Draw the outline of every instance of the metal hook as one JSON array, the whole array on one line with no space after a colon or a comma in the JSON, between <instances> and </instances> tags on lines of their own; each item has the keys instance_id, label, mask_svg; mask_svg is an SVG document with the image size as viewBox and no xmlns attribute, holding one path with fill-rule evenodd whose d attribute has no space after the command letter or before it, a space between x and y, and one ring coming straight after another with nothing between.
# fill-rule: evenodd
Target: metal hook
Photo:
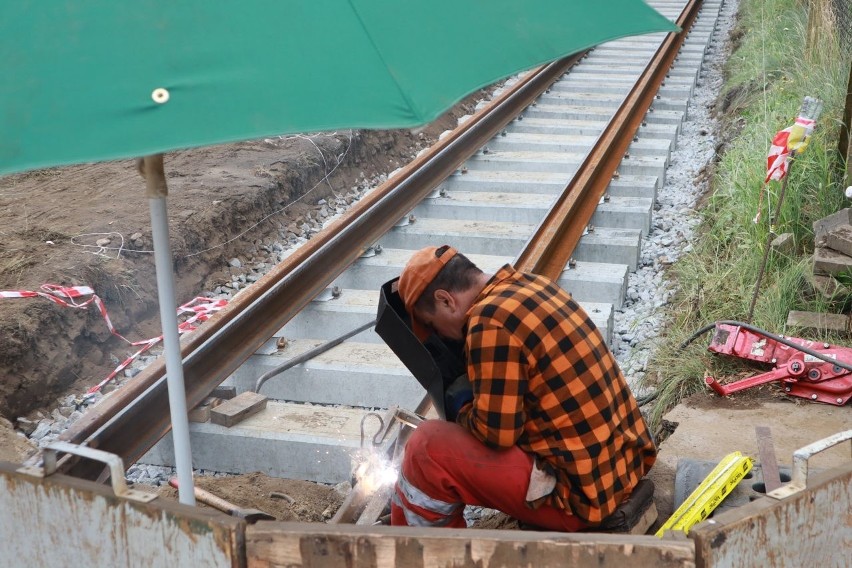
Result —
<instances>
[{"instance_id":1,"label":"metal hook","mask_svg":"<svg viewBox=\"0 0 852 568\"><path fill-rule=\"evenodd\" d=\"M360 425L360 445L361 449L364 449L364 442L365 438L364 429L365 422L367 418L373 416L379 420L379 429L373 437L373 445L377 446L381 444L381 439L378 438L383 435L384 429L384 419L377 413L371 412L363 415Z\"/></svg>"}]
</instances>

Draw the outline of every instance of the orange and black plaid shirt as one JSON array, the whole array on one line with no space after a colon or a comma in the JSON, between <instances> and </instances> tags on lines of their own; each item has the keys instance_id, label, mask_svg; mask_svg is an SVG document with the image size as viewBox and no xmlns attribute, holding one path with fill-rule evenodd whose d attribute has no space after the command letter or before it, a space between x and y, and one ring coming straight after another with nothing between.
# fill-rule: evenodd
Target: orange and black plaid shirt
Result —
<instances>
[{"instance_id":1,"label":"orange and black plaid shirt","mask_svg":"<svg viewBox=\"0 0 852 568\"><path fill-rule=\"evenodd\" d=\"M456 421L492 448L517 446L534 455L539 463L556 475L557 483L553 493L533 506L545 503L566 510L594 525L609 515L624 501L656 460L656 448L636 402L616 362L595 325L570 295L546 278L519 272L507 264L492 277L468 312L466 343L469 376L475 400L463 408Z\"/></svg>"}]
</instances>

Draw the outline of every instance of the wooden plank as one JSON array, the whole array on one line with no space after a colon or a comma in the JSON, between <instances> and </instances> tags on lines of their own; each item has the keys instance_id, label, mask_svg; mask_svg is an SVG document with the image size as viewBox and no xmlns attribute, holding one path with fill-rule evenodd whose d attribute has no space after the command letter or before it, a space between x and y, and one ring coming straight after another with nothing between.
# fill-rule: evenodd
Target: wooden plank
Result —
<instances>
[{"instance_id":1,"label":"wooden plank","mask_svg":"<svg viewBox=\"0 0 852 568\"><path fill-rule=\"evenodd\" d=\"M776 457L770 428L763 426L755 426L758 450L758 458L760 463L765 489L764 493L768 493L776 489L781 486L780 475Z\"/></svg>"},{"instance_id":2,"label":"wooden plank","mask_svg":"<svg viewBox=\"0 0 852 568\"><path fill-rule=\"evenodd\" d=\"M210 405L206 404L202 404L192 409L189 413L189 422L202 423L206 422L210 420Z\"/></svg>"},{"instance_id":3,"label":"wooden plank","mask_svg":"<svg viewBox=\"0 0 852 568\"><path fill-rule=\"evenodd\" d=\"M608 568L623 568L627 566L652 566L662 568L686 568L695 566L693 542L686 540L669 540L648 536L520 531L376 526L329 525L266 522L248 526L246 532L246 553L248 566L258 568L348 566L362 568L397 566L442 566L489 568L508 566L560 566Z\"/></svg>"},{"instance_id":4,"label":"wooden plank","mask_svg":"<svg viewBox=\"0 0 852 568\"><path fill-rule=\"evenodd\" d=\"M117 498L107 486L58 474L43 479L16 472L18 465L0 462L0 566L205 566L240 568L245 566L244 543L245 522L210 509L200 509L161 499L140 503Z\"/></svg>"},{"instance_id":5,"label":"wooden plank","mask_svg":"<svg viewBox=\"0 0 852 568\"><path fill-rule=\"evenodd\" d=\"M210 411L224 402L223 399L212 397L208 397L199 405L189 412L189 421L192 422L203 423L210 420Z\"/></svg>"},{"instance_id":6,"label":"wooden plank","mask_svg":"<svg viewBox=\"0 0 852 568\"><path fill-rule=\"evenodd\" d=\"M703 568L741 566L848 566L852 539L852 462L840 467L809 476L807 489L780 501L767 497L725 512L692 528L689 535L695 542L697 563Z\"/></svg>"},{"instance_id":7,"label":"wooden plank","mask_svg":"<svg viewBox=\"0 0 852 568\"><path fill-rule=\"evenodd\" d=\"M259 412L265 408L267 403L268 397L250 391L246 391L232 399L224 402L215 408L211 409L210 414L211 421L215 424L230 427L250 416Z\"/></svg>"}]
</instances>

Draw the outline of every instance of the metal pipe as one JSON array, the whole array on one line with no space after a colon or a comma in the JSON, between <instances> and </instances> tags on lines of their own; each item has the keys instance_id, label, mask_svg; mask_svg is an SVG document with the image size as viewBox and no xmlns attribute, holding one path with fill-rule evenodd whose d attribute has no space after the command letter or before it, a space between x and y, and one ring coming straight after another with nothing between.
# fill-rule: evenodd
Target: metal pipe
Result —
<instances>
[{"instance_id":1,"label":"metal pipe","mask_svg":"<svg viewBox=\"0 0 852 568\"><path fill-rule=\"evenodd\" d=\"M189 428L179 336L173 264L169 236L167 205L168 187L165 175L163 154L156 154L137 160L137 170L145 180L145 193L149 200L149 205L153 239L158 297L168 378L168 396L174 442L175 461L180 482L186 484L186 488L179 491L179 501L184 504L196 505L193 493L192 462L189 440Z\"/></svg>"},{"instance_id":2,"label":"metal pipe","mask_svg":"<svg viewBox=\"0 0 852 568\"><path fill-rule=\"evenodd\" d=\"M153 238L157 285L167 373L169 406L176 467L179 484L179 502L188 505L195 505L192 474L192 462L189 435L189 425L180 347L176 308L174 276L169 238L166 198L152 198L149 202Z\"/></svg>"}]
</instances>

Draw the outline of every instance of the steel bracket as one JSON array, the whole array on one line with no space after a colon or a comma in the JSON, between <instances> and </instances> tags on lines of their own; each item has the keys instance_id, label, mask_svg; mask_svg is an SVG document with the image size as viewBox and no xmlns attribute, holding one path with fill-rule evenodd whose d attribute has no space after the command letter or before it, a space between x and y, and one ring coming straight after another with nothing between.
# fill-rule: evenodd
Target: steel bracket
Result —
<instances>
[{"instance_id":1,"label":"steel bracket","mask_svg":"<svg viewBox=\"0 0 852 568\"><path fill-rule=\"evenodd\" d=\"M808 471L808 459L814 455L840 443L848 440L852 440L852 430L846 430L823 439L806 446L795 451L793 455L792 478L791 482L779 488L767 493L768 496L778 500L782 500L797 494L807 489Z\"/></svg>"},{"instance_id":2,"label":"steel bracket","mask_svg":"<svg viewBox=\"0 0 852 568\"><path fill-rule=\"evenodd\" d=\"M157 498L156 494L141 491L128 488L125 478L125 471L122 459L117 455L96 449L60 441L56 441L47 445L43 450L43 467L27 466L17 469L19 473L43 479L52 476L57 470L57 454L61 452L104 463L109 469L112 489L115 496L127 500L144 503L149 502Z\"/></svg>"}]
</instances>

